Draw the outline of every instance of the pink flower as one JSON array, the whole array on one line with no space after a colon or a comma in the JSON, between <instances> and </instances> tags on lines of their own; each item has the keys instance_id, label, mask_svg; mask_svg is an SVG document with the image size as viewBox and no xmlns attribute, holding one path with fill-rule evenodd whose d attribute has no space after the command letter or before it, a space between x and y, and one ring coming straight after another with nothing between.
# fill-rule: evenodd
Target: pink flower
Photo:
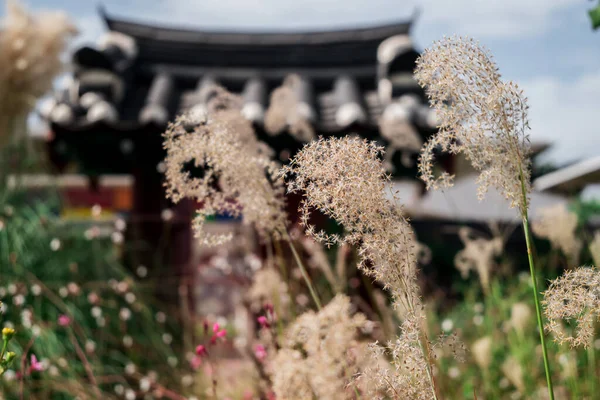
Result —
<instances>
[{"instance_id":1,"label":"pink flower","mask_svg":"<svg viewBox=\"0 0 600 400\"><path fill-rule=\"evenodd\" d=\"M71 324L71 318L68 316L63 314L58 317L58 324L61 326L65 327Z\"/></svg>"},{"instance_id":2,"label":"pink flower","mask_svg":"<svg viewBox=\"0 0 600 400\"><path fill-rule=\"evenodd\" d=\"M227 333L226 329L222 329L217 331L216 332L216 333L211 336L210 342L211 344L215 344L218 338L226 338L224 337L228 334Z\"/></svg>"},{"instance_id":3,"label":"pink flower","mask_svg":"<svg viewBox=\"0 0 600 400\"><path fill-rule=\"evenodd\" d=\"M268 321L267 317L263 316L259 316L257 319L258 323L260 324L262 328L269 328L270 326L269 322Z\"/></svg>"},{"instance_id":4,"label":"pink flower","mask_svg":"<svg viewBox=\"0 0 600 400\"><path fill-rule=\"evenodd\" d=\"M191 359L190 364L190 365L193 370L197 370L201 365L202 364L202 360L200 356L195 356Z\"/></svg>"},{"instance_id":5,"label":"pink flower","mask_svg":"<svg viewBox=\"0 0 600 400\"><path fill-rule=\"evenodd\" d=\"M216 332L215 336L219 338L222 338L226 336L227 334L227 333L226 329L221 329L220 331Z\"/></svg>"},{"instance_id":6,"label":"pink flower","mask_svg":"<svg viewBox=\"0 0 600 400\"><path fill-rule=\"evenodd\" d=\"M256 345L254 350L256 358L260 361L262 362L267 357L267 353L265 348L264 346L259 344L260 345Z\"/></svg>"},{"instance_id":7,"label":"pink flower","mask_svg":"<svg viewBox=\"0 0 600 400\"><path fill-rule=\"evenodd\" d=\"M35 371L43 371L43 366L41 362L38 362L38 361L35 355L31 355L30 368L30 372Z\"/></svg>"},{"instance_id":8,"label":"pink flower","mask_svg":"<svg viewBox=\"0 0 600 400\"><path fill-rule=\"evenodd\" d=\"M220 330L220 326L219 323L214 323L213 327L212 328L214 333L216 333Z\"/></svg>"},{"instance_id":9,"label":"pink flower","mask_svg":"<svg viewBox=\"0 0 600 400\"><path fill-rule=\"evenodd\" d=\"M201 356L206 355L207 353L206 347L203 345L198 345L196 348L196 355Z\"/></svg>"}]
</instances>

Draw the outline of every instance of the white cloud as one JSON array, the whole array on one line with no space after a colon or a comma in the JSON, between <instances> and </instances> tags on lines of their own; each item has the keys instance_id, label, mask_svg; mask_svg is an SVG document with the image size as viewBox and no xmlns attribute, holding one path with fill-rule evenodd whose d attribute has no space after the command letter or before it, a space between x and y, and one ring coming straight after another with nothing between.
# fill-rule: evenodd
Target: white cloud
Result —
<instances>
[{"instance_id":1,"label":"white cloud","mask_svg":"<svg viewBox=\"0 0 600 400\"><path fill-rule=\"evenodd\" d=\"M595 156L600 145L600 127L598 123L598 111L600 107L600 71L592 74L583 75L574 80L561 80L551 77L540 77L524 83L522 86L529 100L531 133L532 139L539 139L550 140L554 145L545 157L554 160L561 162Z\"/></svg>"},{"instance_id":2,"label":"white cloud","mask_svg":"<svg viewBox=\"0 0 600 400\"><path fill-rule=\"evenodd\" d=\"M79 31L78 35L72 44L72 48L76 48L82 45L88 45L95 42L99 38L101 34L105 32L105 28L101 19L99 15L91 15L81 16L75 19L74 21Z\"/></svg>"},{"instance_id":3,"label":"white cloud","mask_svg":"<svg viewBox=\"0 0 600 400\"><path fill-rule=\"evenodd\" d=\"M468 34L483 37L521 37L543 33L553 26L553 18L559 18L561 12L570 7L581 5L581 1L569 0L415 0L399 3L395 0L305 0L301 1L263 0L257 3L245 0L223 0L211 2L192 2L188 0L162 0L136 7L135 18L147 18L164 22L172 21L189 25L246 27L263 28L267 26L294 29L300 27L328 27L360 23L387 21L408 17L418 6L423 12L418 26L423 32L446 30L450 33ZM582 13L586 12L582 5ZM165 15L170 16L167 21Z\"/></svg>"},{"instance_id":4,"label":"white cloud","mask_svg":"<svg viewBox=\"0 0 600 400\"><path fill-rule=\"evenodd\" d=\"M560 12L571 6L580 3L573 0L490 0L483 1L473 0L455 0L451 1L429 0L420 1L423 11L423 31L446 29L449 33L466 34L479 37L522 38L526 36L542 34L551 28L553 19L559 16ZM440 23L444 27L439 27Z\"/></svg>"}]
</instances>

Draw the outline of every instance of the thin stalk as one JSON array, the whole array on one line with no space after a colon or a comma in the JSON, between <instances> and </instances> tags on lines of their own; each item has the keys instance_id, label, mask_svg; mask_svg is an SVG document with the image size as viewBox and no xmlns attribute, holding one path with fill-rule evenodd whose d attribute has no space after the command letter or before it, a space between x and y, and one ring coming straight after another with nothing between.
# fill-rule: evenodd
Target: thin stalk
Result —
<instances>
[{"instance_id":1,"label":"thin stalk","mask_svg":"<svg viewBox=\"0 0 600 400\"><path fill-rule=\"evenodd\" d=\"M592 378L590 382L591 382L590 392L591 398L596 398L596 382L597 376L596 367L595 350L593 345L590 345L587 350L587 354L588 362L589 373Z\"/></svg>"},{"instance_id":2,"label":"thin stalk","mask_svg":"<svg viewBox=\"0 0 600 400\"><path fill-rule=\"evenodd\" d=\"M544 332L544 328L538 289L537 282L537 275L533 258L532 249L532 239L529 224L528 214L527 193L524 181L524 175L521 167L520 167L521 188L523 200L522 215L523 228L525 234L528 258L530 269L535 306L541 344L542 348L543 358L547 384L550 400L554 400L554 395L546 344Z\"/></svg>"},{"instance_id":3,"label":"thin stalk","mask_svg":"<svg viewBox=\"0 0 600 400\"><path fill-rule=\"evenodd\" d=\"M4 340L3 343L2 349L0 353L0 361L3 361L4 359L4 355L6 351L8 343L8 340Z\"/></svg>"},{"instance_id":4,"label":"thin stalk","mask_svg":"<svg viewBox=\"0 0 600 400\"><path fill-rule=\"evenodd\" d=\"M300 258L289 234L286 233L285 238L289 245L300 270L303 278L318 309L321 310L322 306L321 302L313 286L310 278Z\"/></svg>"},{"instance_id":5,"label":"thin stalk","mask_svg":"<svg viewBox=\"0 0 600 400\"><path fill-rule=\"evenodd\" d=\"M433 371L433 362L430 353L429 341L425 332L423 330L420 336L420 346L427 363L426 369L428 377L431 383L431 387L434 400L439 400L438 394L438 390Z\"/></svg>"}]
</instances>

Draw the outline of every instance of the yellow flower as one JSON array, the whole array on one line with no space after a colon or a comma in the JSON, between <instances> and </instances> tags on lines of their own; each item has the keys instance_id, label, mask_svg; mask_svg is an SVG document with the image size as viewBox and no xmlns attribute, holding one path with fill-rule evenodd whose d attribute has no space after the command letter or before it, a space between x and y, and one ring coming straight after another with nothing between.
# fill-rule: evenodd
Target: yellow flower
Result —
<instances>
[{"instance_id":1,"label":"yellow flower","mask_svg":"<svg viewBox=\"0 0 600 400\"><path fill-rule=\"evenodd\" d=\"M11 363L14 359L16 356L17 355L13 352L7 352L5 358L5 359L7 363Z\"/></svg>"},{"instance_id":2,"label":"yellow flower","mask_svg":"<svg viewBox=\"0 0 600 400\"><path fill-rule=\"evenodd\" d=\"M2 329L2 337L5 341L9 340L14 336L15 332L16 331L12 328L6 327Z\"/></svg>"}]
</instances>

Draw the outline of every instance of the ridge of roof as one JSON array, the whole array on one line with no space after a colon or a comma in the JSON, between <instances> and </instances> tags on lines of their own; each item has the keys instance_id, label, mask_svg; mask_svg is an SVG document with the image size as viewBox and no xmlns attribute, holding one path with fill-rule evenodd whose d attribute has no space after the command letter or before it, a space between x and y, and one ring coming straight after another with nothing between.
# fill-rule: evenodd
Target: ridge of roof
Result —
<instances>
[{"instance_id":1,"label":"ridge of roof","mask_svg":"<svg viewBox=\"0 0 600 400\"><path fill-rule=\"evenodd\" d=\"M316 44L369 41L383 39L395 35L404 34L408 35L415 19L419 12L418 8L408 20L366 25L354 28L342 27L336 29L314 30L290 30L278 29L258 31L249 30L215 29L204 30L187 27L177 27L172 25L147 23L138 20L117 18L109 14L104 6L100 3L98 10L108 29L139 38L170 41L191 42L201 42L207 44L258 45Z\"/></svg>"}]
</instances>

